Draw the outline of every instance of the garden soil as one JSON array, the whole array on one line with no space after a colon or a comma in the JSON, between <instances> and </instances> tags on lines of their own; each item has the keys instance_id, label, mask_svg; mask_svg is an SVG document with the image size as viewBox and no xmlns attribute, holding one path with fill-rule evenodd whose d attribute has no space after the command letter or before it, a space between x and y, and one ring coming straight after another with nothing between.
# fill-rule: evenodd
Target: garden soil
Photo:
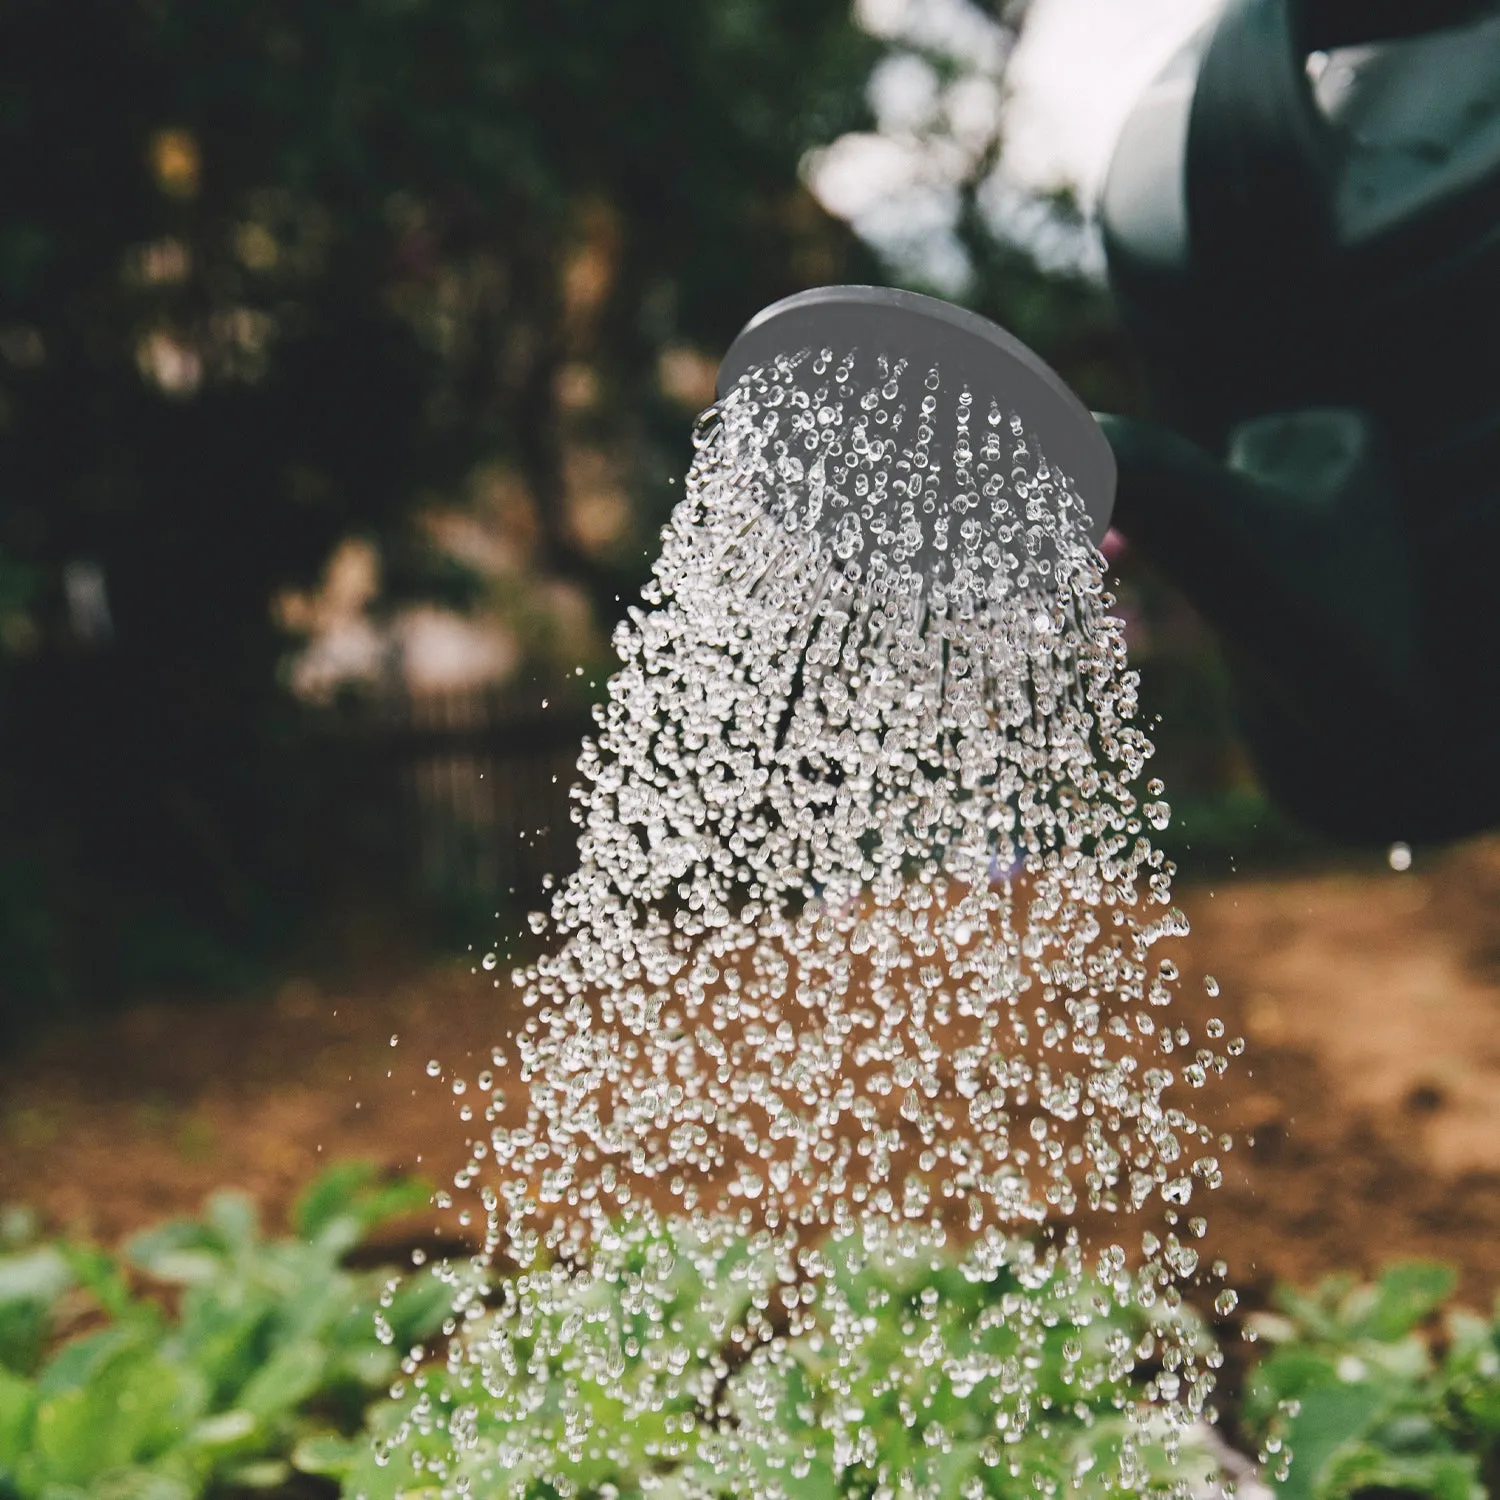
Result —
<instances>
[{"instance_id":1,"label":"garden soil","mask_svg":"<svg viewBox=\"0 0 1500 1500\"><path fill-rule=\"evenodd\" d=\"M1178 886L1194 932L1177 946L1180 1007L1196 1032L1211 1014L1248 1041L1226 1078L1191 1102L1237 1143L1224 1157L1225 1187L1205 1201L1212 1252L1227 1259L1247 1308L1264 1305L1275 1281L1305 1282L1336 1268L1368 1273L1397 1256L1437 1256L1460 1268L1465 1299L1486 1306L1500 1289L1500 837L1418 855L1411 871L1396 874L1374 855L1330 869L1234 876ZM492 974L480 966L474 961L330 991L293 979L270 1000L141 1006L84 1030L55 1030L0 1062L0 1203L31 1206L46 1226L113 1241L161 1217L196 1211L210 1191L232 1185L259 1198L269 1227L281 1227L293 1196L324 1163L357 1155L446 1184L468 1156L467 1140L485 1129L459 1113L518 1013L505 956ZM401 1231L453 1245L464 1233L450 1212ZM452 1092L455 1073L472 1083L462 1098ZM1202 985L1210 973L1220 982L1217 1000Z\"/></svg>"}]
</instances>

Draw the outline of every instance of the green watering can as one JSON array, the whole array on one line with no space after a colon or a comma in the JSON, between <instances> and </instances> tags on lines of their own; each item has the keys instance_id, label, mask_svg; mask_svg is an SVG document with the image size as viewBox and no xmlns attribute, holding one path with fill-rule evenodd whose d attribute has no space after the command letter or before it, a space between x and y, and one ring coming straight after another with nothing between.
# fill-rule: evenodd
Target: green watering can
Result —
<instances>
[{"instance_id":1,"label":"green watering can","mask_svg":"<svg viewBox=\"0 0 1500 1500\"><path fill-rule=\"evenodd\" d=\"M1100 205L1113 293L1142 364L1158 422L1102 417L1119 469L1115 525L1178 584L1227 642L1246 734L1271 795L1304 822L1348 839L1441 839L1500 823L1500 6L1439 0L1236 0L1171 63L1134 109L1117 146Z\"/></svg>"}]
</instances>

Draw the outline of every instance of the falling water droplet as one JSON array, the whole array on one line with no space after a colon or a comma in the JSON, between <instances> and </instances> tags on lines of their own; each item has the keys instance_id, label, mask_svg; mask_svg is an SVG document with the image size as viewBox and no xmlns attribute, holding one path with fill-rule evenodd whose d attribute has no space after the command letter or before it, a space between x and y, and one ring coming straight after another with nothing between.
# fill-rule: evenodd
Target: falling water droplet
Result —
<instances>
[{"instance_id":1,"label":"falling water droplet","mask_svg":"<svg viewBox=\"0 0 1500 1500\"><path fill-rule=\"evenodd\" d=\"M526 1108L502 1120L486 1069L472 1108L493 1125L454 1177L459 1223L484 1234L474 1274L519 1266L503 1296L480 1296L461 1277L446 1330L453 1394L506 1433L505 1467L572 1494L567 1466L607 1452L595 1409L648 1419L660 1472L689 1450L708 1463L707 1493L763 1493L765 1464L831 1491L937 1493L938 1477L878 1477L866 1461L878 1434L872 1403L906 1388L927 1392L902 1415L921 1463L966 1452L951 1411L987 1429L971 1474L943 1484L968 1498L1003 1482L1017 1441L1047 1432L1053 1375L1089 1392L1153 1371L1153 1415L1187 1429L1213 1385L1214 1355L1203 1329L1179 1313L1199 1259L1174 1226L1223 1180L1218 1158L1183 1154L1212 1136L1187 1108L1226 1066L1169 1015L1178 966L1148 950L1188 929L1171 898L1172 867L1149 840L1172 816L1158 777L1135 799L1153 748L1137 722L1136 685L1081 502L1017 413L970 430L971 397L944 413L937 372L832 349L774 361L731 391L694 433L693 465L645 598L615 635L622 661L580 765L580 862L529 922L548 950L514 975L524 1014L510 1047ZM797 1360L808 1373L898 1362L885 1395L825 1383L806 1452L788 1430ZM1119 1241L1084 1245L1076 1226L1090 1215L1107 1224L1135 1215L1146 1266ZM992 1329L1010 1351L999 1379L969 1358ZM484 1448L467 1416L451 1428L456 1472Z\"/></svg>"}]
</instances>

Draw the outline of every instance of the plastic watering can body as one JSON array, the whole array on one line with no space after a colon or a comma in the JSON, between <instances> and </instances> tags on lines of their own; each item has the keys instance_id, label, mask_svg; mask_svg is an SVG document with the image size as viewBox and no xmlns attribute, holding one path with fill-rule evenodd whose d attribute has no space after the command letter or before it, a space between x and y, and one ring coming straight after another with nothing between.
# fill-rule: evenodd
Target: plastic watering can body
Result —
<instances>
[{"instance_id":1,"label":"plastic watering can body","mask_svg":"<svg viewBox=\"0 0 1500 1500\"><path fill-rule=\"evenodd\" d=\"M1220 18L1179 54L1138 104L1122 133L1100 203L1112 286L1163 426L1104 418L1121 470L1116 524L1164 567L1226 637L1234 662L1247 732L1271 792L1304 821L1353 838L1448 837L1500 820L1500 368L1500 15L1494 5L1307 4L1286 0L1231 0Z\"/></svg>"}]
</instances>

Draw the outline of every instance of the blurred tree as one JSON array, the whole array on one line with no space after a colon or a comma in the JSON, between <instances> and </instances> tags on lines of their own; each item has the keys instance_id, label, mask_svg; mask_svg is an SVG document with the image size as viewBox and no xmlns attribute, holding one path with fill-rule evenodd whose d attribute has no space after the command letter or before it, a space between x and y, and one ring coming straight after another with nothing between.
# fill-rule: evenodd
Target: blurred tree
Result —
<instances>
[{"instance_id":1,"label":"blurred tree","mask_svg":"<svg viewBox=\"0 0 1500 1500\"><path fill-rule=\"evenodd\" d=\"M434 543L430 514L491 488L525 511L533 570L575 581L603 620L641 576L644 538L660 522L713 351L762 303L813 282L869 275L857 245L798 185L805 149L860 124L875 42L852 26L844 0L354 0L336 7L275 0L10 1L0 11L0 994L0 1018L40 994L96 997L127 984L220 981L315 913L331 847L350 847L337 769L311 752L306 715L283 687L289 638L272 606L284 590L310 587L341 537L364 535L381 548L388 599L461 593L465 578ZM626 498L622 516L598 504L602 475Z\"/></svg>"},{"instance_id":2,"label":"blurred tree","mask_svg":"<svg viewBox=\"0 0 1500 1500\"><path fill-rule=\"evenodd\" d=\"M1105 281L1102 245L1086 211L1069 185L1044 192L1017 179L1004 162L1009 66L1030 11L1030 0L861 0L863 23L883 45L868 86L875 132L850 134L811 155L810 180L832 210L846 215L898 283L961 302L998 321L1046 357L1085 398L1104 410L1131 409L1138 398L1126 346Z\"/></svg>"}]
</instances>

